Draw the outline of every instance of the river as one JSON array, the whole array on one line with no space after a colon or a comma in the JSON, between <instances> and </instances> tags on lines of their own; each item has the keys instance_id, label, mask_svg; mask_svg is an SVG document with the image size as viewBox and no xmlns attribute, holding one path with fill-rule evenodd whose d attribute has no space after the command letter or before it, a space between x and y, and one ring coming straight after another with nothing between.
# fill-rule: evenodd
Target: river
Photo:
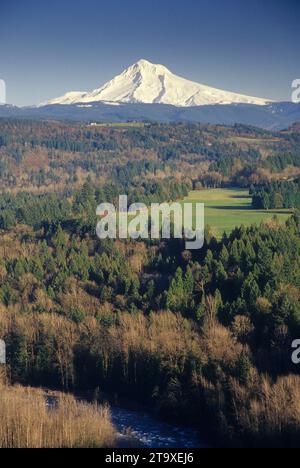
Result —
<instances>
[{"instance_id":1,"label":"river","mask_svg":"<svg viewBox=\"0 0 300 468\"><path fill-rule=\"evenodd\" d=\"M187 448L204 448L209 445L201 441L199 433L195 430L184 427L177 426L160 421L150 414L142 411L134 411L121 408L115 406L111 406L112 421L118 432L119 436L120 446L125 448L129 446L132 447L157 448L175 448L180 449Z\"/></svg>"},{"instance_id":2,"label":"river","mask_svg":"<svg viewBox=\"0 0 300 468\"><path fill-rule=\"evenodd\" d=\"M118 448L173 448L182 449L206 448L210 446L203 441L198 431L194 429L183 426L178 426L164 422L158 419L149 412L141 410L132 410L109 403L110 412L112 421L117 431L118 437ZM57 401L57 397L48 393L46 396L46 403L49 408L55 408ZM88 395L78 394L76 396L79 400L92 401Z\"/></svg>"}]
</instances>

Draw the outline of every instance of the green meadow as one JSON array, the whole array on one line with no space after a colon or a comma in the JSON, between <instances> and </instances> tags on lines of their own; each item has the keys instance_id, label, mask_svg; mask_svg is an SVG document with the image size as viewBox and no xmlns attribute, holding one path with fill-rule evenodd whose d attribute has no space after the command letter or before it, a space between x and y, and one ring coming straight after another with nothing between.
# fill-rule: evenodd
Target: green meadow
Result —
<instances>
[{"instance_id":1,"label":"green meadow","mask_svg":"<svg viewBox=\"0 0 300 468\"><path fill-rule=\"evenodd\" d=\"M134 122L124 122L104 123L93 123L88 125L95 128L99 127L102 128L119 128L123 129L130 128L143 128L149 125L143 122L136 122L132 121Z\"/></svg>"},{"instance_id":2,"label":"green meadow","mask_svg":"<svg viewBox=\"0 0 300 468\"><path fill-rule=\"evenodd\" d=\"M283 224L292 213L288 210L272 210L266 211L253 209L251 204L252 200L247 189L206 189L199 191L194 191L190 193L188 197L184 199L184 202L205 203L205 224L210 226L214 234L219 238L224 232L229 233L236 227L243 225L248 226L261 223L271 219L276 215Z\"/></svg>"}]
</instances>

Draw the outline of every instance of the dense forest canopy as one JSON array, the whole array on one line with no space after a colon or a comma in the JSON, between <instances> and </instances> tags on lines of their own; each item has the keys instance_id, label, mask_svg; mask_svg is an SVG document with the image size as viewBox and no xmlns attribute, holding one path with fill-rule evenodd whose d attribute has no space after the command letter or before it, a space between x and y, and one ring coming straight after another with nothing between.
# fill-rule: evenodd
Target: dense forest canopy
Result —
<instances>
[{"instance_id":1,"label":"dense forest canopy","mask_svg":"<svg viewBox=\"0 0 300 468\"><path fill-rule=\"evenodd\" d=\"M152 179L156 181L170 177L177 181L184 181L195 187L217 187L229 185L247 186L257 183L289 177L300 175L299 131L296 126L288 131L272 133L244 125L237 125L233 127L194 124L151 124L135 126L96 126L50 122L6 120L0 119L0 179L1 187L12 191L52 192L67 189L78 189L89 178L100 186L111 183L139 189L142 181Z\"/></svg>"},{"instance_id":2,"label":"dense forest canopy","mask_svg":"<svg viewBox=\"0 0 300 468\"><path fill-rule=\"evenodd\" d=\"M71 216L42 227L21 226L1 232L0 291L0 334L6 341L12 381L72 389L100 388L112 393L117 392L151 406L164 417L201 425L202 418L211 421L224 437L242 437L244 442L263 443L263 429L267 424L269 442L283 444L283 438L293 445L299 436L299 421L294 415L291 426L285 403L287 393L291 399L289 410L295 414L298 408L299 370L291 361L291 342L300 335L299 289L300 285L300 216L294 215L284 227L275 222L258 227L236 229L230 236L218 241L207 231L204 250L185 252L183 243L177 240L161 243L98 241L79 214L74 224L75 215L71 208ZM269 420L270 404L280 422L280 426ZM259 416L265 423L257 423L256 404L262 405ZM272 395L280 395L277 402ZM220 416L223 420L221 431Z\"/></svg>"},{"instance_id":3,"label":"dense forest canopy","mask_svg":"<svg viewBox=\"0 0 300 468\"><path fill-rule=\"evenodd\" d=\"M281 209L300 208L300 179L294 179L296 180L284 181L278 181L265 183L261 185L251 187L250 190L253 200L253 207L259 209Z\"/></svg>"},{"instance_id":4,"label":"dense forest canopy","mask_svg":"<svg viewBox=\"0 0 300 468\"><path fill-rule=\"evenodd\" d=\"M100 389L134 398L168 419L192 423L199 427L205 422L226 442L258 445L293 446L300 443L300 368L291 361L291 342L300 336L300 216L297 210L283 226L275 218L259 226L240 227L217 241L210 229L206 228L204 249L186 252L183 241L100 241L95 235L96 207L99 202L115 200L120 193L128 193L130 201L165 201L183 198L194 187L242 184L251 188L254 198L263 192L273 191L280 194L284 204L292 192L297 199L298 182L273 182L288 174L297 177L298 164L290 164L287 171L269 162L279 155L292 153L297 160L299 139L294 130L273 134L245 126L226 127L179 124L173 125L153 124L137 128L92 127L72 124L12 121L0 121L0 177L2 192L0 196L0 337L6 340L11 380L15 382L68 389Z\"/></svg>"}]
</instances>

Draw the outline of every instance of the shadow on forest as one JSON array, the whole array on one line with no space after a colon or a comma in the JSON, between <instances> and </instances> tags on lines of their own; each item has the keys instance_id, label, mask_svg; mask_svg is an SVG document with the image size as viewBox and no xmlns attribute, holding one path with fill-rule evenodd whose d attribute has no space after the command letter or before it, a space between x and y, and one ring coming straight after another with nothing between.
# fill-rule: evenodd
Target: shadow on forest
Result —
<instances>
[{"instance_id":1,"label":"shadow on forest","mask_svg":"<svg viewBox=\"0 0 300 468\"><path fill-rule=\"evenodd\" d=\"M219 205L212 205L214 206L209 206L210 209L226 210L233 211L257 211L250 206L239 206L233 205L235 206L227 205L229 206Z\"/></svg>"},{"instance_id":2,"label":"shadow on forest","mask_svg":"<svg viewBox=\"0 0 300 468\"><path fill-rule=\"evenodd\" d=\"M238 199L251 199L251 196L249 195L233 195L229 198Z\"/></svg>"},{"instance_id":3,"label":"shadow on forest","mask_svg":"<svg viewBox=\"0 0 300 468\"><path fill-rule=\"evenodd\" d=\"M278 215L292 215L292 212L283 211L278 209L279 210L271 210L271 211L260 209L256 209L251 206L239 206L233 205L235 206L227 205L229 206L219 205L212 205L207 207L207 208L212 209L230 211L251 211L256 214L266 214L275 216Z\"/></svg>"}]
</instances>

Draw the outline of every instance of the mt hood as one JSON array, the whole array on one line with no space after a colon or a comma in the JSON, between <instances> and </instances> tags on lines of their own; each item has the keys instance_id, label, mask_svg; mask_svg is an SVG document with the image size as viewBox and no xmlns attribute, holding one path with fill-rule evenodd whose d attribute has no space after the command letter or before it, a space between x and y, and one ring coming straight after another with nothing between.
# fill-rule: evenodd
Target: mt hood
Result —
<instances>
[{"instance_id":1,"label":"mt hood","mask_svg":"<svg viewBox=\"0 0 300 468\"><path fill-rule=\"evenodd\" d=\"M114 105L125 103L167 104L179 107L190 107L206 105L227 104L246 104L265 105L270 103L270 100L242 95L214 88L185 79L174 74L163 65L153 64L145 60L141 60L127 69L122 73L98 89L91 92L70 92L61 97L45 102L40 106L59 104L63 105L74 104L87 104L95 102L102 102Z\"/></svg>"}]
</instances>

